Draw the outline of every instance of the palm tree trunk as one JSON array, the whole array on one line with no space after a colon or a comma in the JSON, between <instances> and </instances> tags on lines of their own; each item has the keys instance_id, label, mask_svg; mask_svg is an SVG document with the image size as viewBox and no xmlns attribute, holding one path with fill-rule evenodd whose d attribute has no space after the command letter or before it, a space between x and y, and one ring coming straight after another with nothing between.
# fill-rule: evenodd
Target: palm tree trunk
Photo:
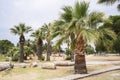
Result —
<instances>
[{"instance_id":1,"label":"palm tree trunk","mask_svg":"<svg viewBox=\"0 0 120 80\"><path fill-rule=\"evenodd\" d=\"M20 62L24 62L24 47L23 49L24 45L23 43L20 43Z\"/></svg>"},{"instance_id":2,"label":"palm tree trunk","mask_svg":"<svg viewBox=\"0 0 120 80\"><path fill-rule=\"evenodd\" d=\"M75 61L74 60L74 53L72 51L70 55L71 55L71 62Z\"/></svg>"},{"instance_id":3,"label":"palm tree trunk","mask_svg":"<svg viewBox=\"0 0 120 80\"><path fill-rule=\"evenodd\" d=\"M20 42L19 40L20 46L20 62L24 62L24 45L25 39L23 33L20 37Z\"/></svg>"},{"instance_id":4,"label":"palm tree trunk","mask_svg":"<svg viewBox=\"0 0 120 80\"><path fill-rule=\"evenodd\" d=\"M87 73L86 63L85 59L85 55L77 55L79 54L75 55L75 66L74 67L76 75L77 74L83 74Z\"/></svg>"},{"instance_id":5,"label":"palm tree trunk","mask_svg":"<svg viewBox=\"0 0 120 80\"><path fill-rule=\"evenodd\" d=\"M37 52L38 60L42 60L42 42L41 38L38 38L37 47Z\"/></svg>"},{"instance_id":6,"label":"palm tree trunk","mask_svg":"<svg viewBox=\"0 0 120 80\"><path fill-rule=\"evenodd\" d=\"M50 61L51 49L50 41L48 41L47 48L47 54L46 61Z\"/></svg>"},{"instance_id":7,"label":"palm tree trunk","mask_svg":"<svg viewBox=\"0 0 120 80\"><path fill-rule=\"evenodd\" d=\"M84 46L84 41L82 37L81 37L79 41L77 41L76 46L76 50L75 51L76 55L75 56L75 67L74 65L75 73L78 74L83 74L87 73L86 63L85 59Z\"/></svg>"}]
</instances>

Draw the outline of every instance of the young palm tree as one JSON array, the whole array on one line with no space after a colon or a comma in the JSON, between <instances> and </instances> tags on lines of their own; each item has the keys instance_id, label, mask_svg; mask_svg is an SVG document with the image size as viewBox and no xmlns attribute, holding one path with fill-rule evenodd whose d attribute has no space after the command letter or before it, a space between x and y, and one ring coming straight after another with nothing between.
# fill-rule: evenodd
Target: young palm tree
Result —
<instances>
[{"instance_id":1,"label":"young palm tree","mask_svg":"<svg viewBox=\"0 0 120 80\"><path fill-rule=\"evenodd\" d=\"M51 24L49 23L48 25L46 24L43 25L41 29L43 32L45 36L45 38L47 42L47 54L46 61L50 61L51 49L51 35L50 37L51 33L50 30Z\"/></svg>"},{"instance_id":2,"label":"young palm tree","mask_svg":"<svg viewBox=\"0 0 120 80\"><path fill-rule=\"evenodd\" d=\"M25 39L24 34L29 32L32 31L31 27L27 26L23 23L18 24L20 25L14 26L15 27L10 29L11 33L16 34L14 35L19 35L20 36L19 40L20 46L20 62L24 62L24 47Z\"/></svg>"},{"instance_id":3,"label":"young palm tree","mask_svg":"<svg viewBox=\"0 0 120 80\"><path fill-rule=\"evenodd\" d=\"M35 37L36 45L37 49L37 53L36 53L38 57L39 60L42 60L42 47L43 43L42 38L43 40L43 31L42 33L41 29L36 30L35 32L33 32L31 36Z\"/></svg>"},{"instance_id":4,"label":"young palm tree","mask_svg":"<svg viewBox=\"0 0 120 80\"><path fill-rule=\"evenodd\" d=\"M84 2L78 3L80 2L76 2L74 7L72 9L72 19L68 22L62 25L65 26L64 30L65 30L61 37L61 38L58 43L62 42L62 41L71 36L72 36L71 40L74 40L73 44L75 45L74 49L75 55L75 63L74 70L75 68L75 73L87 73L86 63L85 58L85 49L84 51L85 45L86 45L92 42L96 42L101 37L99 36L105 37L103 32L103 34L104 35L100 35L101 32L99 30L98 26L100 26L100 25L103 20L103 13L94 12L88 13L89 3L87 3L83 1ZM112 41L115 37L115 35L111 30L107 29L106 29L107 31L106 35L110 37ZM72 34L72 35L70 34L71 32ZM113 35L110 35L111 34Z\"/></svg>"}]
</instances>

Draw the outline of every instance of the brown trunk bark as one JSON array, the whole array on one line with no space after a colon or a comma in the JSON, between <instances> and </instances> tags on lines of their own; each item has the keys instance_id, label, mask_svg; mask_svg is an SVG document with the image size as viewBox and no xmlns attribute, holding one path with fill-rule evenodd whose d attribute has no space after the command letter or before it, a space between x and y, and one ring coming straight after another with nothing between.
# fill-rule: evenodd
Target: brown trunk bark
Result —
<instances>
[{"instance_id":1,"label":"brown trunk bark","mask_svg":"<svg viewBox=\"0 0 120 80\"><path fill-rule=\"evenodd\" d=\"M24 62L24 47L23 49L24 45L23 43L20 43L20 62Z\"/></svg>"},{"instance_id":2,"label":"brown trunk bark","mask_svg":"<svg viewBox=\"0 0 120 80\"><path fill-rule=\"evenodd\" d=\"M37 47L37 52L38 60L42 60L42 42L41 38L38 38Z\"/></svg>"},{"instance_id":3,"label":"brown trunk bark","mask_svg":"<svg viewBox=\"0 0 120 80\"><path fill-rule=\"evenodd\" d=\"M75 61L74 60L74 53L72 51L70 55L71 55L71 62Z\"/></svg>"},{"instance_id":4,"label":"brown trunk bark","mask_svg":"<svg viewBox=\"0 0 120 80\"><path fill-rule=\"evenodd\" d=\"M82 35L79 40L79 41L76 42L76 46L75 55L75 66L74 67L76 75L77 74L83 74L87 73L86 63L85 58L84 47L84 43L85 45Z\"/></svg>"},{"instance_id":5,"label":"brown trunk bark","mask_svg":"<svg viewBox=\"0 0 120 80\"><path fill-rule=\"evenodd\" d=\"M50 61L51 49L50 41L49 43L48 41L47 48L47 54L46 61Z\"/></svg>"},{"instance_id":6,"label":"brown trunk bark","mask_svg":"<svg viewBox=\"0 0 120 80\"><path fill-rule=\"evenodd\" d=\"M76 54L75 57L75 67L74 65L75 73L78 74L83 74L87 73L86 63L85 59L85 55L80 55Z\"/></svg>"},{"instance_id":7,"label":"brown trunk bark","mask_svg":"<svg viewBox=\"0 0 120 80\"><path fill-rule=\"evenodd\" d=\"M23 33L20 37L20 42L19 40L20 46L20 62L24 62L24 45L25 39Z\"/></svg>"}]
</instances>

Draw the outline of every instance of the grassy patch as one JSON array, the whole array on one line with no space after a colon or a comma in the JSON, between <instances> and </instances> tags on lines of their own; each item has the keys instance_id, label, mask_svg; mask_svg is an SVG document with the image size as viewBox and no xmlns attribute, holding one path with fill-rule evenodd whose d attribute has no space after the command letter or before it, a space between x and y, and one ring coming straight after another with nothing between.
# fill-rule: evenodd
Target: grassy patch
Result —
<instances>
[{"instance_id":1,"label":"grassy patch","mask_svg":"<svg viewBox=\"0 0 120 80\"><path fill-rule=\"evenodd\" d=\"M115 65L109 64L103 64L99 65L89 66L87 66L87 68L89 72L98 70L110 68L114 66Z\"/></svg>"},{"instance_id":2,"label":"grassy patch","mask_svg":"<svg viewBox=\"0 0 120 80\"><path fill-rule=\"evenodd\" d=\"M0 55L0 61L5 61L3 62L8 61L9 61L8 58L7 59L4 55Z\"/></svg>"},{"instance_id":3,"label":"grassy patch","mask_svg":"<svg viewBox=\"0 0 120 80\"><path fill-rule=\"evenodd\" d=\"M65 76L69 75L74 74L74 67L72 66L66 66L60 67L58 65L56 70L42 69L40 67L32 68L15 68L11 70L7 71L4 71L0 72L0 80L44 80L54 78ZM110 72L103 74L105 73L98 75L96 75L92 77L89 77L81 80L83 80L120 80L120 77L114 76L110 76L111 74L118 73L120 74L120 70L119 69L116 73L116 71ZM108 60L106 61L114 60L112 61L116 60L120 60L120 56L112 56L108 57L98 56L88 56L86 57L88 61L92 61L95 60L93 61L102 60ZM97 70L109 68L116 65L120 65L118 62L118 64L114 64L113 63L109 64L95 65L88 66L87 69L88 67L88 72L94 71ZM4 61L5 59L5 58L3 55L1 58L0 56L0 62L1 60ZM45 61L37 61L35 62L42 63L48 63ZM28 60L24 62L28 63L32 62L30 59L30 61ZM111 78L109 79L109 75ZM53 62L52 60L51 62ZM96 77L97 76L99 77ZM103 79L104 78L106 79Z\"/></svg>"},{"instance_id":4,"label":"grassy patch","mask_svg":"<svg viewBox=\"0 0 120 80\"><path fill-rule=\"evenodd\" d=\"M0 73L0 80L43 80L57 77L66 76L72 74L73 74L73 70L72 70L69 68L65 68L53 70L46 69L42 69L38 67L36 68L15 68L9 71L4 71Z\"/></svg>"}]
</instances>

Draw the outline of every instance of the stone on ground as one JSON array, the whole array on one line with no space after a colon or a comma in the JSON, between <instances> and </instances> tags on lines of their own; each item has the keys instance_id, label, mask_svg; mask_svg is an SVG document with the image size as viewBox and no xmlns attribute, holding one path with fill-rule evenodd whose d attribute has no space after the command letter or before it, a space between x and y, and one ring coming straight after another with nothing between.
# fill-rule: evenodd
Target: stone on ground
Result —
<instances>
[{"instance_id":1,"label":"stone on ground","mask_svg":"<svg viewBox=\"0 0 120 80\"><path fill-rule=\"evenodd\" d=\"M14 67L14 65L9 62L0 62L0 71L10 69Z\"/></svg>"},{"instance_id":2,"label":"stone on ground","mask_svg":"<svg viewBox=\"0 0 120 80\"><path fill-rule=\"evenodd\" d=\"M41 65L41 68L44 69L56 69L56 65L53 63L45 63Z\"/></svg>"},{"instance_id":3,"label":"stone on ground","mask_svg":"<svg viewBox=\"0 0 120 80\"><path fill-rule=\"evenodd\" d=\"M30 67L37 67L38 65L38 63L36 62L32 62L30 65Z\"/></svg>"},{"instance_id":4,"label":"stone on ground","mask_svg":"<svg viewBox=\"0 0 120 80\"><path fill-rule=\"evenodd\" d=\"M55 62L56 66L73 66L74 64L74 62L66 61L57 61Z\"/></svg>"}]
</instances>

